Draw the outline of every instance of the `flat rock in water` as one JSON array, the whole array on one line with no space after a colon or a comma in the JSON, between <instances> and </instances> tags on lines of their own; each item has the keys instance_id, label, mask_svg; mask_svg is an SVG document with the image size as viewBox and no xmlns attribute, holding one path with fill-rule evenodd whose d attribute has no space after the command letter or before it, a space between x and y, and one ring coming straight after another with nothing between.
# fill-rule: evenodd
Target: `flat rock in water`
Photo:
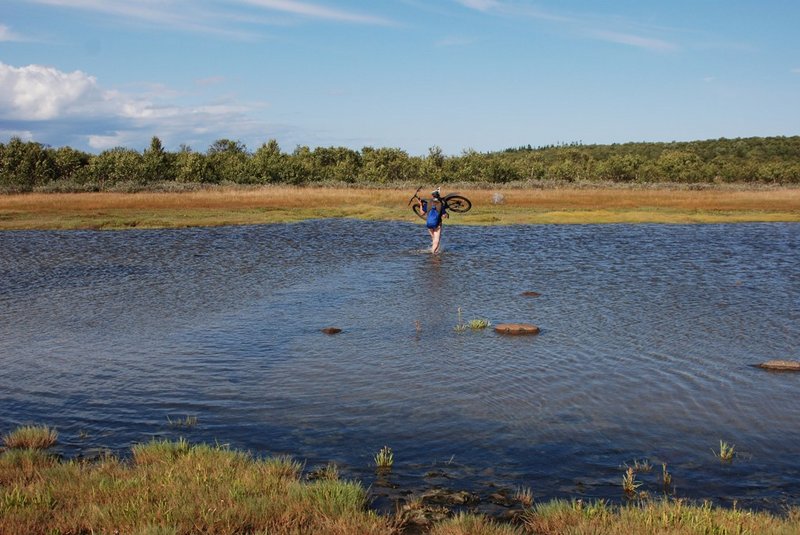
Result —
<instances>
[{"instance_id":1,"label":"flat rock in water","mask_svg":"<svg viewBox=\"0 0 800 535\"><path fill-rule=\"evenodd\" d=\"M542 295L538 292L532 291L525 291L521 293L523 294L521 295L528 297L538 297Z\"/></svg>"},{"instance_id":2,"label":"flat rock in water","mask_svg":"<svg viewBox=\"0 0 800 535\"><path fill-rule=\"evenodd\" d=\"M321 330L324 334L331 335L341 333L342 329L335 327L326 327Z\"/></svg>"},{"instance_id":3,"label":"flat rock in water","mask_svg":"<svg viewBox=\"0 0 800 535\"><path fill-rule=\"evenodd\" d=\"M771 370L788 371L800 371L800 361L776 360L772 360L756 365L760 368Z\"/></svg>"},{"instance_id":4,"label":"flat rock in water","mask_svg":"<svg viewBox=\"0 0 800 535\"><path fill-rule=\"evenodd\" d=\"M500 334L519 335L534 335L539 334L540 330L538 326L532 324L518 323L507 323L503 324L497 324L495 327L495 331Z\"/></svg>"}]
</instances>

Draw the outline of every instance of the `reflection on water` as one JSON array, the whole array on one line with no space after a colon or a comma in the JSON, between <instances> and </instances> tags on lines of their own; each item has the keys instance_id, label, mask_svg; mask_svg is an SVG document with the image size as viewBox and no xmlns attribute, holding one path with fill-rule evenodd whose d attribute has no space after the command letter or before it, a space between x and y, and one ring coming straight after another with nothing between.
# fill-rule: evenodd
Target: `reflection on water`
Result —
<instances>
[{"instance_id":1,"label":"reflection on water","mask_svg":"<svg viewBox=\"0 0 800 535\"><path fill-rule=\"evenodd\" d=\"M736 498L745 503L796 501L800 498L800 412L796 407L800 374L768 373L749 366L768 359L800 359L800 224L760 224L685 226L525 226L506 228L446 227L441 256L427 255L428 234L417 224L316 220L299 224L228 228L106 232L8 232L0 234L0 433L30 421L57 426L63 454L76 455L101 446L123 451L138 440L183 434L196 441L220 441L261 454L290 453L312 464L335 460L350 474L369 483L371 458L385 443L393 447L398 469L412 475L449 461L475 482L532 486L539 498L583 495L619 498L620 465L644 458L668 463L681 495ZM503 338L490 331L455 333L458 307L465 319L532 322L543 328L540 336ZM722 466L711 453L721 439L734 444L741 455L731 466ZM170 429L167 417L198 416L197 428ZM320 334L325 326L342 327L338 336ZM542 293L537 299L520 295L526 289Z\"/></svg>"}]
</instances>

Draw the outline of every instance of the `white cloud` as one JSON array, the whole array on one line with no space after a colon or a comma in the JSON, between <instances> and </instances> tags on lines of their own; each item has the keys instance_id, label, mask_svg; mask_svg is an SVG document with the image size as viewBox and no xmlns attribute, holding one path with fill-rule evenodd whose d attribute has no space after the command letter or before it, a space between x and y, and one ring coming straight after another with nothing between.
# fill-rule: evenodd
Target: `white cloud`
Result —
<instances>
[{"instance_id":1,"label":"white cloud","mask_svg":"<svg viewBox=\"0 0 800 535\"><path fill-rule=\"evenodd\" d=\"M88 146L97 150L104 150L116 147L122 147L127 145L136 139L130 132L117 131L110 135L88 135Z\"/></svg>"},{"instance_id":2,"label":"white cloud","mask_svg":"<svg viewBox=\"0 0 800 535\"><path fill-rule=\"evenodd\" d=\"M68 115L80 108L88 101L102 100L104 97L97 87L96 80L80 71L66 73L53 68L39 65L31 65L19 68L0 63L0 116L8 119L41 120L53 119Z\"/></svg>"},{"instance_id":3,"label":"white cloud","mask_svg":"<svg viewBox=\"0 0 800 535\"><path fill-rule=\"evenodd\" d=\"M8 139L13 137L17 137L25 141L33 141L34 137L34 133L29 130L0 129L0 139Z\"/></svg>"},{"instance_id":4,"label":"white cloud","mask_svg":"<svg viewBox=\"0 0 800 535\"><path fill-rule=\"evenodd\" d=\"M25 132L25 138L49 142L56 136L61 144L65 135L72 139L80 138L82 143L94 149L102 149L121 145L142 146L154 134L177 144L187 142L207 144L219 137L230 136L238 138L263 138L269 130L266 122L256 117L265 104L259 103L238 103L231 97L220 100L185 104L187 100L197 99L198 95L186 95L157 84L144 84L140 92L123 91L103 88L94 77L81 71L64 72L52 67L37 65L15 67L0 62L0 124L4 123L4 132L22 137L21 132Z\"/></svg>"}]
</instances>

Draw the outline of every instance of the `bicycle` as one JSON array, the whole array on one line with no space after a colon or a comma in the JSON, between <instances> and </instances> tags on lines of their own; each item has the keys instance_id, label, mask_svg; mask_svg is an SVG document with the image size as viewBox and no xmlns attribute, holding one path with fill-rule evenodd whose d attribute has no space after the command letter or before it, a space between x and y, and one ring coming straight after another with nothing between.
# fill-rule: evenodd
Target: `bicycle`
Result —
<instances>
[{"instance_id":1,"label":"bicycle","mask_svg":"<svg viewBox=\"0 0 800 535\"><path fill-rule=\"evenodd\" d=\"M447 211L451 211L457 213L464 213L470 210L472 206L471 201L465 197L457 193L452 193L443 197L439 196L439 187L432 194L435 199L441 201L443 208ZM413 204L412 209L418 217L425 219L426 215L422 213L419 203L413 202L418 199L422 200L418 194L423 186L419 186L408 202L409 207Z\"/></svg>"}]
</instances>

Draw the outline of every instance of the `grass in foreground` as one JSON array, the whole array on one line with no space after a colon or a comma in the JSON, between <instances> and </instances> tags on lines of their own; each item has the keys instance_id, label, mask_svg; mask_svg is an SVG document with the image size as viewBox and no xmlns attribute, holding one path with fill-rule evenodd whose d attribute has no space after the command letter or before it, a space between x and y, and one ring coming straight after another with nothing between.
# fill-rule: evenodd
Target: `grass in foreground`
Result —
<instances>
[{"instance_id":1,"label":"grass in foreground","mask_svg":"<svg viewBox=\"0 0 800 535\"><path fill-rule=\"evenodd\" d=\"M6 447L10 448L25 449L46 449L55 445L58 435L57 431L46 426L22 426L7 435L3 436L3 441Z\"/></svg>"},{"instance_id":2,"label":"grass in foreground","mask_svg":"<svg viewBox=\"0 0 800 535\"><path fill-rule=\"evenodd\" d=\"M155 441L134 447L132 462L127 464L111 456L95 463L59 462L42 452L31 450L9 450L0 456L0 533L8 535L46 533L204 533L227 534L243 533L288 534L306 533L385 534L391 532L390 521L367 510L366 492L358 482L320 480L306 483L300 480L301 464L286 458L257 460L246 454L217 447L176 442Z\"/></svg>"},{"instance_id":3,"label":"grass in foreground","mask_svg":"<svg viewBox=\"0 0 800 535\"><path fill-rule=\"evenodd\" d=\"M785 518L765 513L736 509L725 509L714 507L707 503L700 505L691 505L680 500L658 500L619 507L613 507L604 502L585 503L578 501L555 500L535 507L523 514L524 529L528 532L544 535L558 534L579 535L599 534L612 535L704 535L708 534L795 535L800 532L800 508L791 509Z\"/></svg>"},{"instance_id":4,"label":"grass in foreground","mask_svg":"<svg viewBox=\"0 0 800 535\"><path fill-rule=\"evenodd\" d=\"M43 451L31 449L11 449L0 454L0 533L11 535L47 533L76 534L82 533L183 534L198 533L315 534L366 535L403 533L400 518L380 516L368 510L368 495L360 483L323 477L310 482L301 478L302 464L286 457L258 460L249 455L218 446L194 445L181 441L154 441L134 446L130 463L109 456L95 462L61 461ZM431 526L429 533L439 535L608 534L612 535L645 534L662 535L695 534L763 534L784 535L800 533L800 509L796 508L781 516L738 509L719 509L708 504L692 505L680 500L636 501L618 508L605 502L553 501L534 505L530 491L531 500L516 524L499 523L478 515L460 514Z\"/></svg>"},{"instance_id":5,"label":"grass in foreground","mask_svg":"<svg viewBox=\"0 0 800 535\"><path fill-rule=\"evenodd\" d=\"M318 218L349 218L421 222L406 205L412 189L386 189L270 186L256 189L220 189L175 193L85 193L69 194L47 193L0 195L0 229L70 229L85 228L108 229L233 225L290 222ZM708 223L754 221L800 221L800 187L762 190L739 190L717 189L696 191L673 189L632 189L593 187L589 188L519 189L502 189L503 203L497 205L493 200L494 190L468 189L459 191L472 199L473 208L469 213L454 215L446 224L489 225L556 223Z\"/></svg>"}]
</instances>

